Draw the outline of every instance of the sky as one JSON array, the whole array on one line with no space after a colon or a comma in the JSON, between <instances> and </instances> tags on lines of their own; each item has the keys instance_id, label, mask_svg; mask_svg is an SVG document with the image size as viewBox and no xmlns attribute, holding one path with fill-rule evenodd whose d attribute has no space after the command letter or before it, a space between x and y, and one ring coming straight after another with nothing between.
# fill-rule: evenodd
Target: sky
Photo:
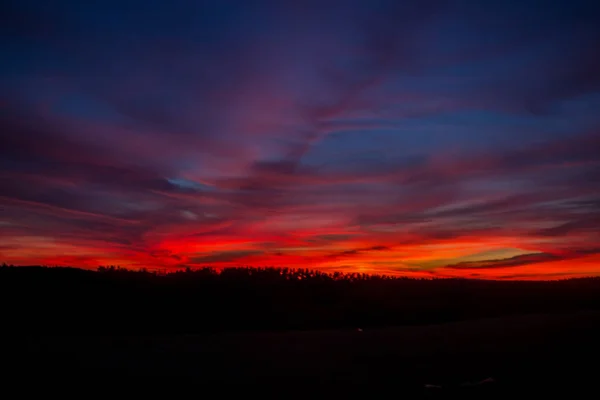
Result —
<instances>
[{"instance_id":1,"label":"sky","mask_svg":"<svg viewBox=\"0 0 600 400\"><path fill-rule=\"evenodd\" d=\"M367 1L200 1L106 0L99 2L72 0L7 0L0 5L0 239L0 262L19 265L67 265L91 268L103 265L156 269L241 266L273 266L422 277L459 277L505 279L556 279L600 274L600 4L596 1L471 0Z\"/></svg>"}]
</instances>

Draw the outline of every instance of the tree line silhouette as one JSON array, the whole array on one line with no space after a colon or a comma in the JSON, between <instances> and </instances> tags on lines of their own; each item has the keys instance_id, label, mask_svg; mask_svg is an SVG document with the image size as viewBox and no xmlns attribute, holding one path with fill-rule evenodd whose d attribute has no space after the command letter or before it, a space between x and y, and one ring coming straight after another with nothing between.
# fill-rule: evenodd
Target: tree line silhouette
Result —
<instances>
[{"instance_id":1,"label":"tree line silhouette","mask_svg":"<svg viewBox=\"0 0 600 400\"><path fill-rule=\"evenodd\" d=\"M0 296L4 309L2 320L5 332L118 333L203 333L231 331L318 329L366 329L374 327L439 323L469 319L527 313L549 313L576 310L600 309L600 278L584 278L555 281L497 281L454 279L419 279L352 273L328 273L306 269L262 268L191 269L162 274L145 270L136 271L113 267L100 267L96 271L62 267L16 267L4 265L0 269Z\"/></svg>"}]
</instances>

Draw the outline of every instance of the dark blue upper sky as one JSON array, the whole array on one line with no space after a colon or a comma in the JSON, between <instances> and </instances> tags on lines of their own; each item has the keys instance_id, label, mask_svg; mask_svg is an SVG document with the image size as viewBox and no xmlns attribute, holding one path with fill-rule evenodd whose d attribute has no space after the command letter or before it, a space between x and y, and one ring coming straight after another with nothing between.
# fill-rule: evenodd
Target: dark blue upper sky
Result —
<instances>
[{"instance_id":1,"label":"dark blue upper sky","mask_svg":"<svg viewBox=\"0 0 600 400\"><path fill-rule=\"evenodd\" d=\"M529 257L521 268L493 276L576 274L579 267L562 263L595 253L600 207L600 4L596 1L434 1L141 1L8 0L0 5L0 71L2 202L8 212L0 216L0 233L11 240L0 254L16 262L42 261L95 263L113 259L127 264L195 265L204 259L258 264L268 262L300 263L383 272L458 271L451 265L480 260L477 255L496 250L495 259L552 255L560 267L532 269ZM344 258L330 254L363 246L388 248L386 254ZM428 246L454 245L454 254L434 254ZM206 235L223 245L215 250L199 244Z\"/></svg>"}]
</instances>

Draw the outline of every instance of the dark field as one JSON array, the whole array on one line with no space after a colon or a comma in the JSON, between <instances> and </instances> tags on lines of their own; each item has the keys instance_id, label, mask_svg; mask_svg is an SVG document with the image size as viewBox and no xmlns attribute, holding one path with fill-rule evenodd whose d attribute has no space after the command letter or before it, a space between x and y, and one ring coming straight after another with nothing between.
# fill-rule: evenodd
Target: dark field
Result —
<instances>
[{"instance_id":1,"label":"dark field","mask_svg":"<svg viewBox=\"0 0 600 400\"><path fill-rule=\"evenodd\" d=\"M99 378L109 386L112 379L133 376L149 378L184 377L188 383L209 384L234 390L238 388L273 391L281 387L287 399L302 389L318 390L315 395L326 393L349 394L360 388L382 396L391 389L396 393L441 396L455 392L468 393L517 394L524 390L547 393L557 390L567 390L572 393L599 392L595 385L600 344L600 312L581 312L558 315L532 315L487 319L430 326L393 328L359 331L322 331L155 336L116 335L112 336L27 335L5 341L5 362L11 366L11 374L18 376L45 376ZM462 383L480 381L491 376L496 382L472 387L458 387ZM425 384L443 385L447 389L424 389Z\"/></svg>"},{"instance_id":2,"label":"dark field","mask_svg":"<svg viewBox=\"0 0 600 400\"><path fill-rule=\"evenodd\" d=\"M104 388L135 376L157 380L174 377L204 388L268 392L278 398L307 397L351 396L362 390L378 398L405 395L447 396L456 393L482 395L517 395L524 390L549 394L564 390L571 395L589 392L593 399L600 354L600 320L598 279L555 282L414 281L364 277L331 279L317 275L303 279L300 287L297 278L269 281L274 271L268 270L255 282L241 272L227 278L211 275L187 280L118 271L100 273L72 270L0 268L4 309L3 318L2 363L5 378L26 379L48 377L66 380L100 379ZM490 383L468 386L463 384L480 382L491 377ZM144 301L153 301L154 307L144 306ZM425 389L427 383L442 387ZM337 310L337 318L327 318Z\"/></svg>"}]
</instances>

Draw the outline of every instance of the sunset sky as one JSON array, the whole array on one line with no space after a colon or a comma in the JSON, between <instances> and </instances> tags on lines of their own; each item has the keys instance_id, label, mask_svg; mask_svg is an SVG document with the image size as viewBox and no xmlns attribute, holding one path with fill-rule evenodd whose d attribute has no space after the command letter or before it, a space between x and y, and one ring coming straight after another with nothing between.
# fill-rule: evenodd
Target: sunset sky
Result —
<instances>
[{"instance_id":1,"label":"sunset sky","mask_svg":"<svg viewBox=\"0 0 600 400\"><path fill-rule=\"evenodd\" d=\"M460 277L516 279L551 279L600 274L600 2L579 0L417 1L259 1L107 0L95 2L76 0L7 0L0 7L0 262L22 265L40 264L90 267L111 264L134 268L171 268L211 266L281 266L426 277Z\"/></svg>"}]
</instances>

